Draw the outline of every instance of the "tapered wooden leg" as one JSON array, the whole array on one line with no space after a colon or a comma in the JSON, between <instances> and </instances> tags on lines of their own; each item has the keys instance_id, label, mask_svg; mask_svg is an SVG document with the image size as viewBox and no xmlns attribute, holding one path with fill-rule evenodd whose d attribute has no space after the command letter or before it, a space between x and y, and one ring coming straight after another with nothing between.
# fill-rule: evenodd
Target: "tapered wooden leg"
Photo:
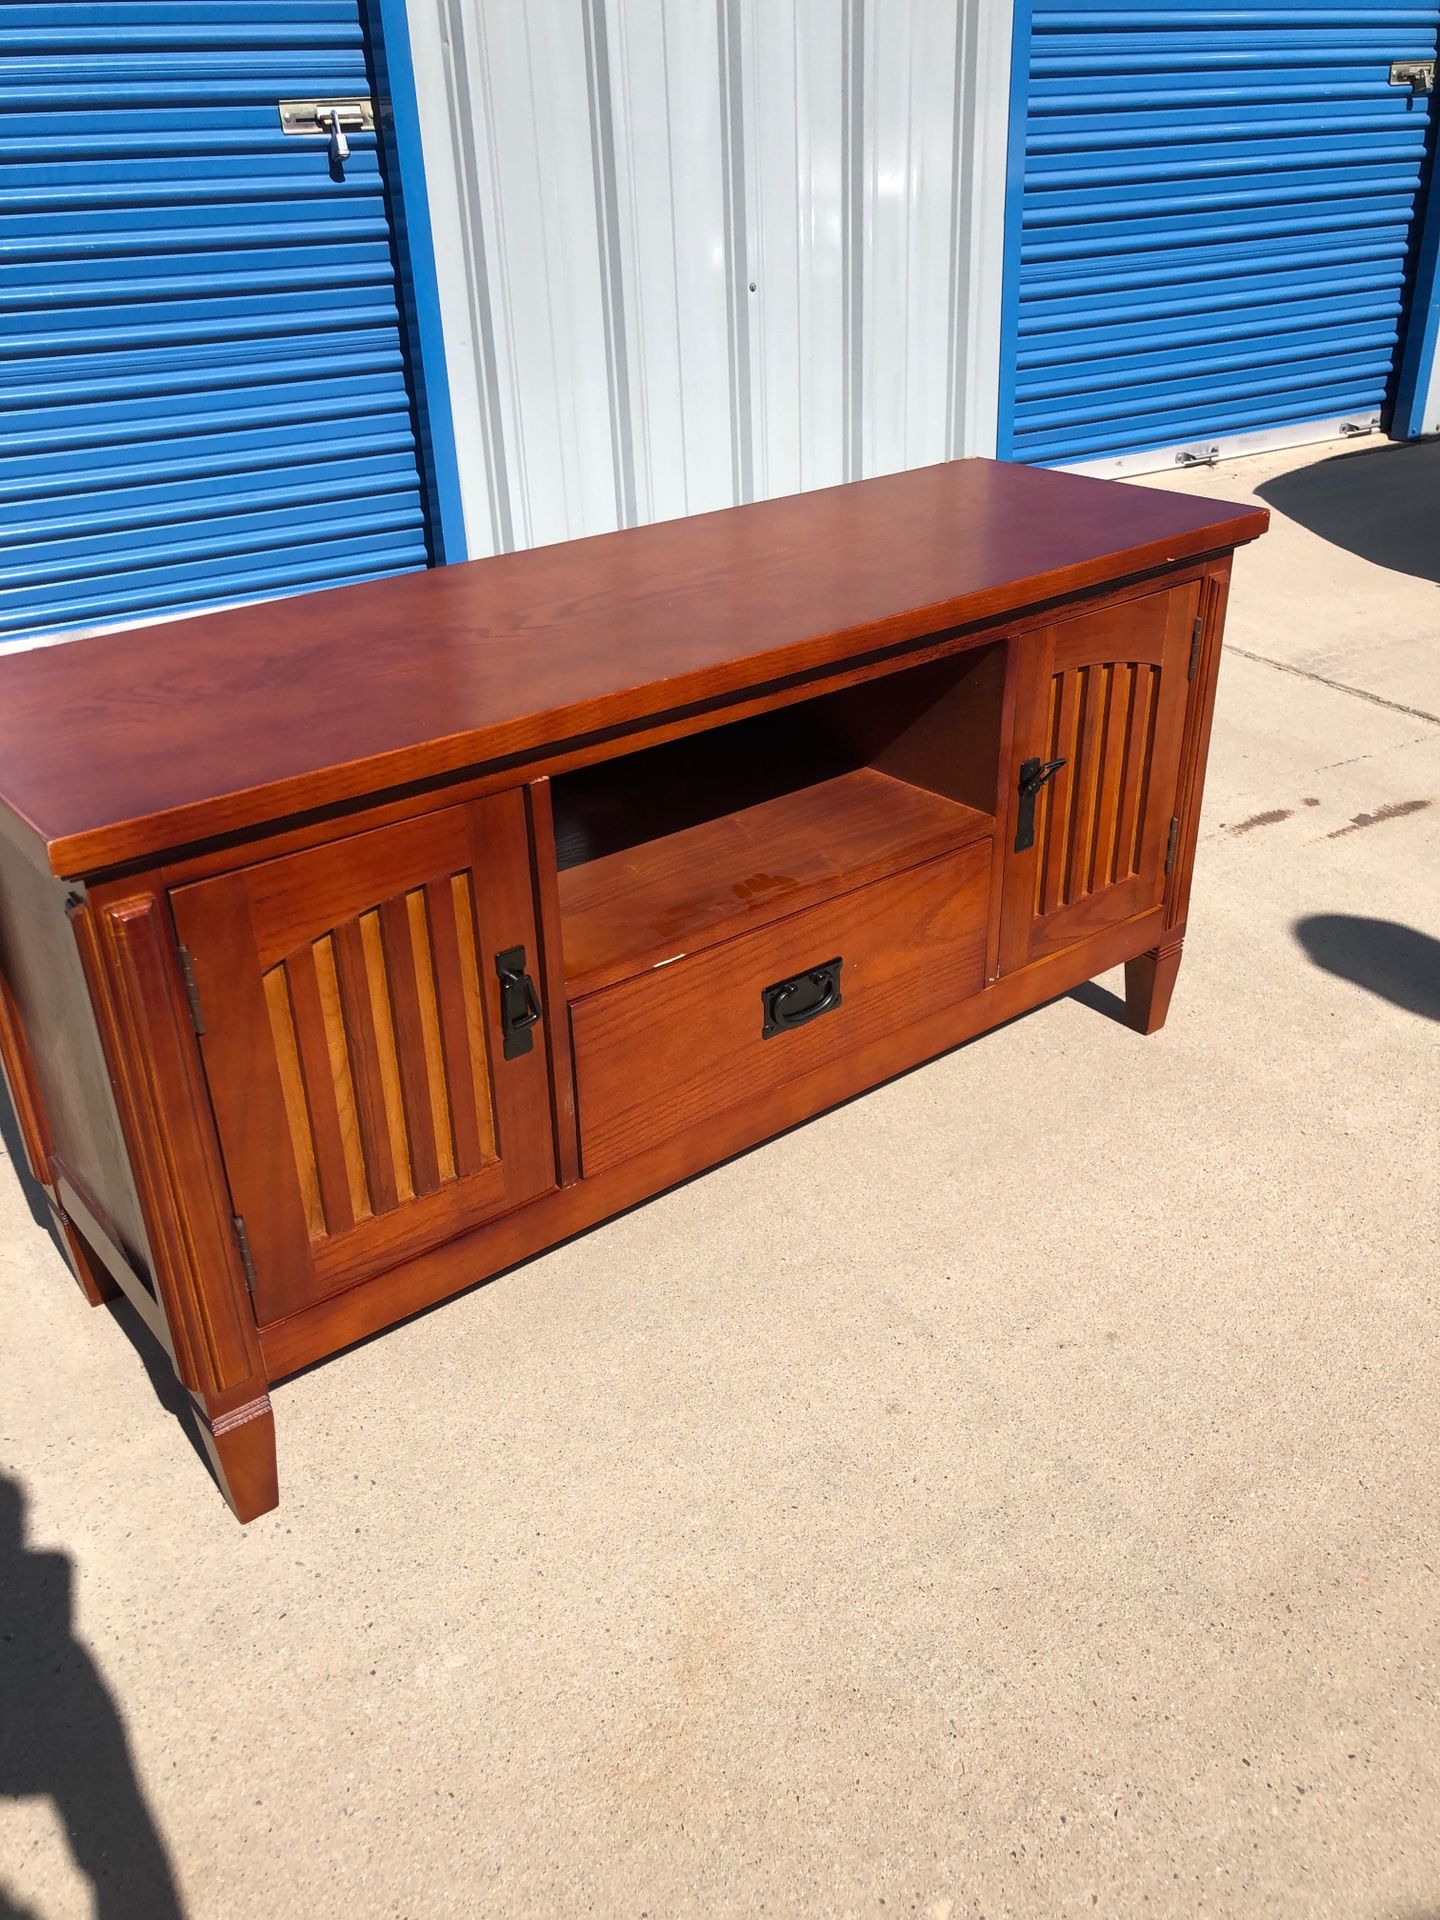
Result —
<instances>
[{"instance_id":1,"label":"tapered wooden leg","mask_svg":"<svg viewBox=\"0 0 1440 1920\"><path fill-rule=\"evenodd\" d=\"M97 1306L117 1297L121 1290L109 1272L68 1217L52 1201L51 1210L57 1234L81 1291L90 1306Z\"/></svg>"},{"instance_id":2,"label":"tapered wooden leg","mask_svg":"<svg viewBox=\"0 0 1440 1920\"><path fill-rule=\"evenodd\" d=\"M1125 991L1127 1020L1137 1032L1148 1035L1160 1030L1165 1022L1181 959L1182 943L1178 940L1143 953L1125 964Z\"/></svg>"},{"instance_id":3,"label":"tapered wooden leg","mask_svg":"<svg viewBox=\"0 0 1440 1920\"><path fill-rule=\"evenodd\" d=\"M200 1436L221 1489L240 1522L245 1523L277 1507L279 1496L274 1419L268 1392L263 1381L256 1381L222 1396L193 1394Z\"/></svg>"}]
</instances>

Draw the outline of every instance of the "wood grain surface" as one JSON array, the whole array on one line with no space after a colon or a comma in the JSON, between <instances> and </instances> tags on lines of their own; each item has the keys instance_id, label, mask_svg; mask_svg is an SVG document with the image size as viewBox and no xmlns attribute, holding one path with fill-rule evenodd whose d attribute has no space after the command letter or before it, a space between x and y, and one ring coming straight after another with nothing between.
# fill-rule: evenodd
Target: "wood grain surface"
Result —
<instances>
[{"instance_id":1,"label":"wood grain surface","mask_svg":"<svg viewBox=\"0 0 1440 1920\"><path fill-rule=\"evenodd\" d=\"M1004 614L1254 538L1268 521L1264 511L989 461L967 460L624 532L39 649L0 660L0 804L8 831L59 874L85 875L216 836L627 726L888 645Z\"/></svg>"},{"instance_id":2,"label":"wood grain surface","mask_svg":"<svg viewBox=\"0 0 1440 1920\"><path fill-rule=\"evenodd\" d=\"M649 967L665 963L990 834L992 817L869 768L858 769L569 869L559 877L567 984L572 995L579 996Z\"/></svg>"},{"instance_id":3,"label":"wood grain surface","mask_svg":"<svg viewBox=\"0 0 1440 1920\"><path fill-rule=\"evenodd\" d=\"M587 1177L711 1116L739 1106L763 1116L770 1096L827 1061L843 1058L981 989L991 847L988 839L865 887L572 1004L583 1169ZM762 989L839 957L841 1004L795 1030L762 1037Z\"/></svg>"}]
</instances>

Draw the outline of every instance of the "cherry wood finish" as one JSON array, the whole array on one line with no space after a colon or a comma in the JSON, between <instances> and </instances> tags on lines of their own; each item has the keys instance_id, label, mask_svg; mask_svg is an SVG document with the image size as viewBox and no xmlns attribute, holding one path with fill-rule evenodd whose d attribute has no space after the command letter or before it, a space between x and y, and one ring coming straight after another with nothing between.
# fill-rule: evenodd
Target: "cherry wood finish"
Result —
<instances>
[{"instance_id":1,"label":"cherry wood finish","mask_svg":"<svg viewBox=\"0 0 1440 1920\"><path fill-rule=\"evenodd\" d=\"M270 1387L289 1373L1121 962L1130 1021L1145 1033L1164 1023L1184 936L1232 548L1263 530L1263 513L978 460L436 572L57 647L0 661L0 1058L28 1159L87 1300L124 1291L173 1360L218 1482L241 1520L279 1498ZM812 1020L768 1030L763 990L839 960L838 990ZM1032 759L1065 761L1037 804L1033 845L1017 847L1019 768Z\"/></svg>"},{"instance_id":2,"label":"cherry wood finish","mask_svg":"<svg viewBox=\"0 0 1440 1920\"><path fill-rule=\"evenodd\" d=\"M1031 638L1019 676L1016 761L1064 762L1037 799L1033 846L1007 863L1001 948L1007 968L1024 964L1159 902L1164 892L1177 785L1199 582L1147 594L1105 611L1057 622ZM1018 817L1018 793L1012 796L1012 822Z\"/></svg>"},{"instance_id":3,"label":"cherry wood finish","mask_svg":"<svg viewBox=\"0 0 1440 1920\"><path fill-rule=\"evenodd\" d=\"M565 1008L567 999L559 896L555 881L557 862L551 783L543 776L529 783L525 796L530 826L531 874L539 913L538 935L544 1004L553 1011ZM550 1018L546 1027L551 1064L551 1097L556 1174L561 1184L568 1185L580 1178L578 1122L575 1099L569 1021L563 1016Z\"/></svg>"},{"instance_id":4,"label":"cherry wood finish","mask_svg":"<svg viewBox=\"0 0 1440 1920\"><path fill-rule=\"evenodd\" d=\"M1197 555L1227 550L1264 530L1264 511L975 459L391 580L21 654L6 661L0 759L11 814L44 843L53 872L90 872L299 812L502 759L517 764L560 741L638 723L887 645L1012 612Z\"/></svg>"},{"instance_id":5,"label":"cherry wood finish","mask_svg":"<svg viewBox=\"0 0 1440 1920\"><path fill-rule=\"evenodd\" d=\"M255 1391L256 1382L251 1382L225 1395L192 1394L198 1432L213 1473L236 1517L243 1523L273 1509L279 1500L278 1471L273 1412L269 1394L263 1387Z\"/></svg>"},{"instance_id":6,"label":"cherry wood finish","mask_svg":"<svg viewBox=\"0 0 1440 1920\"><path fill-rule=\"evenodd\" d=\"M473 1285L478 1274L494 1275L567 1238L912 1068L1125 962L1137 947L1152 946L1162 933L1163 911L1157 910L1001 979L984 991L799 1076L774 1093L760 1112L737 1106L666 1138L659 1145L474 1231L302 1313L261 1330L262 1347L273 1378L283 1377ZM854 1171L854 1177L871 1179L883 1199L885 1175L883 1157Z\"/></svg>"},{"instance_id":7,"label":"cherry wood finish","mask_svg":"<svg viewBox=\"0 0 1440 1920\"><path fill-rule=\"evenodd\" d=\"M762 1115L773 1092L834 1058L846 1056L935 1009L976 994L982 985L991 842L987 840L845 893L835 900L779 919L764 930L712 947L695 960L643 972L631 981L571 1003L584 1170L588 1175L737 1106ZM762 992L767 987L839 959L839 1004L792 1031L764 1035Z\"/></svg>"},{"instance_id":8,"label":"cherry wood finish","mask_svg":"<svg viewBox=\"0 0 1440 1920\"><path fill-rule=\"evenodd\" d=\"M559 885L566 979L573 999L660 963L675 960L744 931L991 834L991 816L916 788L873 767L862 767L561 872Z\"/></svg>"},{"instance_id":9,"label":"cherry wood finish","mask_svg":"<svg viewBox=\"0 0 1440 1920\"><path fill-rule=\"evenodd\" d=\"M1127 961L1125 965L1125 995L1127 1018L1136 1031L1146 1035L1153 1034L1163 1027L1178 974L1183 941L1176 934L1168 934L1161 944Z\"/></svg>"},{"instance_id":10,"label":"cherry wood finish","mask_svg":"<svg viewBox=\"0 0 1440 1920\"><path fill-rule=\"evenodd\" d=\"M492 956L518 946L538 965L524 797L516 790L176 890L170 904L194 974L205 1029L200 1041L235 1205L252 1260L254 1302L262 1323L281 1316L536 1195L555 1179L544 1028L520 1058L503 1058Z\"/></svg>"}]
</instances>

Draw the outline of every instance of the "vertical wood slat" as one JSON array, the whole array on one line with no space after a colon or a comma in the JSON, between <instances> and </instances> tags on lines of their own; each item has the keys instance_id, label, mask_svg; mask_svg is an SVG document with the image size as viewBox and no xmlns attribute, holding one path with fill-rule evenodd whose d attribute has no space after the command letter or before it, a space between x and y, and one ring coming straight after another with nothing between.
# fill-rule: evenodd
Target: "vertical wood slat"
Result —
<instances>
[{"instance_id":1,"label":"vertical wood slat","mask_svg":"<svg viewBox=\"0 0 1440 1920\"><path fill-rule=\"evenodd\" d=\"M462 983L462 1000L484 1157L493 1158L499 1150L497 1115L479 967L479 952L474 898L469 872L453 874L451 883Z\"/></svg>"},{"instance_id":2,"label":"vertical wood slat","mask_svg":"<svg viewBox=\"0 0 1440 1920\"><path fill-rule=\"evenodd\" d=\"M1101 752L1110 686L1110 673L1107 665L1093 665L1082 669L1081 716L1078 732L1075 795L1067 855L1065 896L1067 904L1072 904L1088 894L1094 853L1094 838L1103 765Z\"/></svg>"},{"instance_id":3,"label":"vertical wood slat","mask_svg":"<svg viewBox=\"0 0 1440 1920\"><path fill-rule=\"evenodd\" d=\"M426 889L417 887L405 895L414 959L434 1140L441 1182L455 1179L456 1173L450 1098L439 1021L437 986Z\"/></svg>"},{"instance_id":4,"label":"vertical wood slat","mask_svg":"<svg viewBox=\"0 0 1440 1920\"><path fill-rule=\"evenodd\" d=\"M1064 758L1068 763L1044 790L1037 829L1035 915L1042 918L1139 872L1154 741L1158 669L1148 662L1081 665L1055 675L1050 687L1047 758Z\"/></svg>"},{"instance_id":5,"label":"vertical wood slat","mask_svg":"<svg viewBox=\"0 0 1440 1920\"><path fill-rule=\"evenodd\" d=\"M313 950L305 946L284 963L300 1051L300 1069L305 1085L305 1095L328 1232L340 1233L371 1210L355 1122L355 1095L349 1084L349 1067L342 1083L337 1083Z\"/></svg>"},{"instance_id":6,"label":"vertical wood slat","mask_svg":"<svg viewBox=\"0 0 1440 1920\"><path fill-rule=\"evenodd\" d=\"M322 1238L327 1230L327 1216L322 1201L314 1135L296 1033L285 965L278 965L265 972L263 984L280 1077L282 1094L290 1131L302 1203L311 1240Z\"/></svg>"},{"instance_id":7,"label":"vertical wood slat","mask_svg":"<svg viewBox=\"0 0 1440 1920\"><path fill-rule=\"evenodd\" d=\"M371 909L360 916L359 925L383 1097L383 1109L397 1193L401 1202L415 1197L415 1185L394 1019L394 1012L379 909Z\"/></svg>"},{"instance_id":8,"label":"vertical wood slat","mask_svg":"<svg viewBox=\"0 0 1440 1920\"><path fill-rule=\"evenodd\" d=\"M333 951L327 937L291 956L285 964L312 1129L325 1216L330 1234L341 1232L371 1212Z\"/></svg>"},{"instance_id":9,"label":"vertical wood slat","mask_svg":"<svg viewBox=\"0 0 1440 1920\"><path fill-rule=\"evenodd\" d=\"M1152 766L1160 673L1158 668L1146 667L1141 670L1143 684L1137 702L1126 753L1127 767L1133 776L1135 789L1133 831L1130 853L1129 873L1137 874L1142 870L1146 818Z\"/></svg>"},{"instance_id":10,"label":"vertical wood slat","mask_svg":"<svg viewBox=\"0 0 1440 1920\"><path fill-rule=\"evenodd\" d=\"M336 928L274 970L265 985L283 1078L287 1043L297 1055L286 1105L295 1129L302 1113L308 1124L296 1134L297 1163L313 1240L334 1233L489 1164L496 1155L469 875L463 871L419 886ZM282 997L287 1021L277 1025Z\"/></svg>"},{"instance_id":11,"label":"vertical wood slat","mask_svg":"<svg viewBox=\"0 0 1440 1920\"><path fill-rule=\"evenodd\" d=\"M499 990L482 957L510 945L538 950L525 796L517 790L439 814L417 835L409 821L366 837L365 852L378 851L388 884L370 890L356 874L354 842L302 852L248 871L203 879L173 889L169 904L192 952L209 1027L201 1043L232 1185L221 1197L246 1218L258 1279L253 1316L266 1326L531 1198L555 1183L546 1032L532 1054L491 1073ZM415 1192L406 1091L417 1140L434 1148L433 1191ZM225 1262L240 1274L227 1213ZM402 1076L402 1025L409 1085Z\"/></svg>"},{"instance_id":12,"label":"vertical wood slat","mask_svg":"<svg viewBox=\"0 0 1440 1920\"><path fill-rule=\"evenodd\" d=\"M1077 675L1072 671L1058 676L1060 683L1056 717L1055 742L1050 758L1064 758L1066 763L1049 783L1052 793L1046 833L1040 849L1039 865L1042 869L1039 912L1043 917L1064 904L1063 889L1070 818L1075 780L1076 739L1078 719L1078 698Z\"/></svg>"},{"instance_id":13,"label":"vertical wood slat","mask_svg":"<svg viewBox=\"0 0 1440 1920\"><path fill-rule=\"evenodd\" d=\"M427 1070L425 1037L420 1006L420 987L406 895L386 900L378 910L393 1027L397 1074L403 1102L415 1191L422 1194L435 1191L441 1182Z\"/></svg>"},{"instance_id":14,"label":"vertical wood slat","mask_svg":"<svg viewBox=\"0 0 1440 1920\"><path fill-rule=\"evenodd\" d=\"M1085 809L1085 790L1088 783L1089 769L1086 753L1086 736L1093 717L1093 670L1080 666L1071 675L1075 683L1076 723L1074 745L1069 767L1071 791L1067 828L1064 838L1059 904L1069 906L1075 899L1074 885L1077 827Z\"/></svg>"},{"instance_id":15,"label":"vertical wood slat","mask_svg":"<svg viewBox=\"0 0 1440 1920\"><path fill-rule=\"evenodd\" d=\"M1115 884L1128 876L1130 833L1129 812L1129 790L1132 785L1128 744L1134 721L1135 708L1141 697L1142 682L1145 669L1141 665L1130 663L1124 667L1125 680L1123 700L1117 700L1112 713L1113 747L1107 740L1107 753L1114 751L1115 775L1113 783L1114 813L1110 850L1106 872L1109 883Z\"/></svg>"},{"instance_id":16,"label":"vertical wood slat","mask_svg":"<svg viewBox=\"0 0 1440 1920\"><path fill-rule=\"evenodd\" d=\"M1138 662L1131 667L1131 685L1118 752L1120 764L1116 808L1115 842L1111 862L1111 878L1117 884L1137 872L1137 846L1140 816L1140 793L1149 744L1154 668Z\"/></svg>"},{"instance_id":17,"label":"vertical wood slat","mask_svg":"<svg viewBox=\"0 0 1440 1920\"><path fill-rule=\"evenodd\" d=\"M1100 801L1096 824L1090 882L1090 892L1113 884L1120 788L1124 769L1124 750L1135 671L1131 665L1121 662L1111 667L1110 688L1101 752Z\"/></svg>"},{"instance_id":18,"label":"vertical wood slat","mask_svg":"<svg viewBox=\"0 0 1440 1920\"><path fill-rule=\"evenodd\" d=\"M483 1091L488 1106L488 1086L477 1089L473 1068L457 922L456 883L465 880L462 874L430 881L426 888L437 991L437 1005L453 1132L456 1173L462 1177L479 1169L488 1157L481 1127L479 1099Z\"/></svg>"},{"instance_id":19,"label":"vertical wood slat","mask_svg":"<svg viewBox=\"0 0 1440 1920\"><path fill-rule=\"evenodd\" d=\"M370 1192L376 1213L396 1207L402 1194L391 1144L390 1121L361 923L353 920L336 928L332 935L344 1029L352 1065L359 1123Z\"/></svg>"}]
</instances>

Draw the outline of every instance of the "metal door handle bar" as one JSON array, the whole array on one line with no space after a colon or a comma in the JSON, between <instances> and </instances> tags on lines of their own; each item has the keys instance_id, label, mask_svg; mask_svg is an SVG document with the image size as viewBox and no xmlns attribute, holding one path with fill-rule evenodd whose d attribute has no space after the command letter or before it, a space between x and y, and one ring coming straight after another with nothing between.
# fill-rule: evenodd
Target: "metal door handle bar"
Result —
<instances>
[{"instance_id":1,"label":"metal door handle bar","mask_svg":"<svg viewBox=\"0 0 1440 1920\"><path fill-rule=\"evenodd\" d=\"M1025 761L1020 765L1018 782L1019 806L1014 851L1019 852L1028 850L1034 843L1034 822L1036 799L1043 786L1068 763L1064 758L1043 762L1036 757Z\"/></svg>"}]
</instances>

